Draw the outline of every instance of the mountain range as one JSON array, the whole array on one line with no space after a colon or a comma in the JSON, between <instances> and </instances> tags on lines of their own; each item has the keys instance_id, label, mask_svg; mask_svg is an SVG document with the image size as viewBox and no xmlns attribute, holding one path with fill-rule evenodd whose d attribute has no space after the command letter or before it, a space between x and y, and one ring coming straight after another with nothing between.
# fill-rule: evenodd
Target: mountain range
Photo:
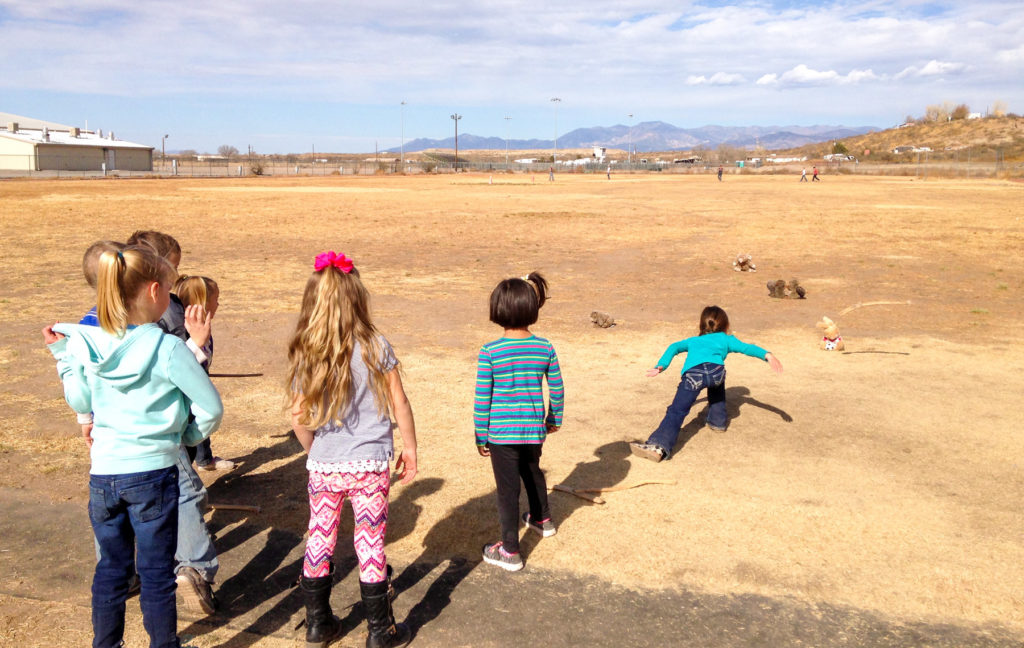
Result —
<instances>
[{"instance_id":1,"label":"mountain range","mask_svg":"<svg viewBox=\"0 0 1024 648\"><path fill-rule=\"evenodd\" d=\"M882 130L869 126L852 127L824 125L806 126L757 126L735 127L708 125L697 128L682 128L660 121L640 122L632 127L620 124L606 127L579 128L559 136L557 142L559 149L589 148L595 146L626 150L631 146L636 152L687 150L702 147L712 149L722 144L742 148L759 146L769 150L792 148L812 143L844 138ZM498 137L483 137L467 133L458 135L459 150L501 149L528 150L554 148L554 140L534 139L516 139L508 140ZM415 152L430 149L454 149L455 137L441 139L418 138L404 143L405 152ZM387 151L398 153L402 147L395 147Z\"/></svg>"}]
</instances>

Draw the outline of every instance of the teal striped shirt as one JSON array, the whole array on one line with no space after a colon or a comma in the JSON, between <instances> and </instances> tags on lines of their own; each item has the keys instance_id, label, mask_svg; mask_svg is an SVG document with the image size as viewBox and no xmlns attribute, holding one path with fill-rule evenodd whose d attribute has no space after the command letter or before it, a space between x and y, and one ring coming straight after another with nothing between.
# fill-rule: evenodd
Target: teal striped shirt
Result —
<instances>
[{"instance_id":1,"label":"teal striped shirt","mask_svg":"<svg viewBox=\"0 0 1024 648\"><path fill-rule=\"evenodd\" d=\"M547 425L560 426L562 422L564 391L559 364L554 348L548 340L533 335L522 339L502 338L484 345L479 354L474 406L474 421L476 444L482 446L488 443L503 444L541 444L545 439ZM545 411L543 379L546 375L549 387L550 407Z\"/></svg>"}]
</instances>

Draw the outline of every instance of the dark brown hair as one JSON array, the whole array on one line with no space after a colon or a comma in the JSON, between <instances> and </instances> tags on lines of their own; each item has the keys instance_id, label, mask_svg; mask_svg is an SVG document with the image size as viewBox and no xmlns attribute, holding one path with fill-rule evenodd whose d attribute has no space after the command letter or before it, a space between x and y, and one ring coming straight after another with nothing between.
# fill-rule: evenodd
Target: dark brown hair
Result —
<instances>
[{"instance_id":1,"label":"dark brown hair","mask_svg":"<svg viewBox=\"0 0 1024 648\"><path fill-rule=\"evenodd\" d=\"M101 240L95 242L89 246L83 256L83 274L89 286L95 289L97 286L97 279L99 258L104 252L111 251L121 251L126 247L124 243L106 240Z\"/></svg>"},{"instance_id":2,"label":"dark brown hair","mask_svg":"<svg viewBox=\"0 0 1024 648\"><path fill-rule=\"evenodd\" d=\"M181 249L179 243L173 236L161 232L150 230L137 230L131 234L127 241L127 245L145 245L149 247L158 255L168 260L173 255L181 256Z\"/></svg>"},{"instance_id":3,"label":"dark brown hair","mask_svg":"<svg viewBox=\"0 0 1024 648\"><path fill-rule=\"evenodd\" d=\"M717 306L707 306L702 311L699 324L700 335L702 335L719 332L728 333L729 329L729 320L725 311L721 308Z\"/></svg>"},{"instance_id":4,"label":"dark brown hair","mask_svg":"<svg viewBox=\"0 0 1024 648\"><path fill-rule=\"evenodd\" d=\"M489 320L507 329L525 328L536 323L539 311L546 301L548 288L546 280L537 272L531 272L527 277L506 279L500 282L491 293L490 301Z\"/></svg>"}]
</instances>

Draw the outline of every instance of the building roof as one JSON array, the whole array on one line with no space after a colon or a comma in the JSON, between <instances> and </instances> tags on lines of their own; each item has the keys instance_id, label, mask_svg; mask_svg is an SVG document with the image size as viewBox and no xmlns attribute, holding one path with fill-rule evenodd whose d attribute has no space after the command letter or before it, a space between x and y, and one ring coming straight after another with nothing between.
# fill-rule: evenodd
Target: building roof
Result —
<instances>
[{"instance_id":1,"label":"building roof","mask_svg":"<svg viewBox=\"0 0 1024 648\"><path fill-rule=\"evenodd\" d=\"M54 130L60 130L69 131L72 127L68 125L45 121L28 117L17 115L10 113L0 112L0 129L5 128L9 122L14 122L18 123L20 128L40 130L44 127Z\"/></svg>"},{"instance_id":2,"label":"building roof","mask_svg":"<svg viewBox=\"0 0 1024 648\"><path fill-rule=\"evenodd\" d=\"M6 129L6 125L0 127L0 137L19 141L40 146L54 145L130 149L152 150L154 147L122 140L113 139L109 137L100 137L96 134L82 131L76 138L70 131L34 129L23 128L20 123L17 132L10 132Z\"/></svg>"}]
</instances>

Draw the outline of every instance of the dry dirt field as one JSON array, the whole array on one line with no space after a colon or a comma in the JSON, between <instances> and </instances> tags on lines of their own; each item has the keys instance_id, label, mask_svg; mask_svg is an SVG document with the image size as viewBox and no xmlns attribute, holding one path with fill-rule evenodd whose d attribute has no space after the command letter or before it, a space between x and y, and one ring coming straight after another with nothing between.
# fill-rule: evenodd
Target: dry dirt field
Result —
<instances>
[{"instance_id":1,"label":"dry dirt field","mask_svg":"<svg viewBox=\"0 0 1024 648\"><path fill-rule=\"evenodd\" d=\"M495 175L408 177L0 182L0 498L73 513L58 523L75 573L43 583L39 574L60 573L66 557L41 554L47 540L27 531L0 539L0 645L87 644L90 532L86 515L88 458L38 330L49 321L75 321L94 303L80 272L81 253L94 239L123 239L136 228L173 233L183 245L181 272L215 277L221 286L213 373L258 375L214 378L227 406L223 427L213 436L216 453L240 461L236 472L207 476L212 500L262 504L258 517L213 512L225 574L239 571L232 548L270 541L282 531L301 538L306 522L302 460L288 435L282 397L284 348L315 253L331 248L354 258L373 296L375 319L397 349L418 423L421 471L418 484L394 487L389 556L395 564L478 558L479 547L498 536L490 468L473 449L471 407L476 351L501 332L487 320L487 298L497 280L539 269L548 278L553 295L533 331L552 340L560 356L567 389L565 427L547 441L542 462L550 484L594 489L657 479L676 482L608 493L601 506L558 492L550 496L560 533L531 547L526 568L585 576L628 588L765 596L868 610L899 621L999 629L1024 638L1024 447L1022 394L1024 285L1018 253L1024 244L1024 184L999 181L951 181L832 176L812 185L787 176L612 176ZM780 377L754 359L733 355L727 363L730 427L722 434L703 427L703 400L693 410L672 460L657 465L628 455L626 442L645 437L656 426L675 390L681 358L660 378L643 376L669 343L693 334L700 309L710 303L726 308L737 336L772 350L786 366ZM824 314L837 320L848 347L843 353L819 351L816 321ZM771 300L764 283L795 276L807 290L807 300ZM751 252L759 271L737 274L730 265L737 252ZM590 311L605 310L621 322L609 330L591 326ZM129 646L144 645L136 605L132 606ZM244 645L285 646L295 642L267 636ZM846 307L876 301L907 303L864 306L839 316ZM199 635L193 646L220 645Z\"/></svg>"}]
</instances>

